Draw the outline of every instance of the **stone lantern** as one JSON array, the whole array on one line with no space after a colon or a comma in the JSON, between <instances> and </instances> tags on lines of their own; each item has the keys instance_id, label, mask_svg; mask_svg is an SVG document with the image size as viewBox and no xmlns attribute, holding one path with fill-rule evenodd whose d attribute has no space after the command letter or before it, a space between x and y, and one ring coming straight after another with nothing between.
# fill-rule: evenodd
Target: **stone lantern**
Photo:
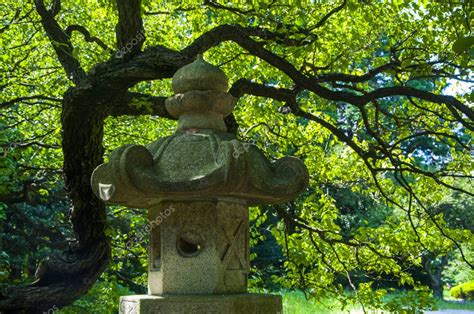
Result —
<instances>
[{"instance_id":1,"label":"stone lantern","mask_svg":"<svg viewBox=\"0 0 474 314\"><path fill-rule=\"evenodd\" d=\"M305 189L309 179L308 172L303 162L293 157L286 157L273 162L268 161L256 146L241 142L232 134L228 133L223 118L232 112L236 99L228 93L228 80L223 71L198 57L196 61L178 70L171 81L175 95L166 100L166 108L171 115L179 119L177 130L171 136L160 138L146 146L134 145L124 145L113 152L108 163L100 165L92 174L92 186L95 194L106 202L131 207L148 209L151 238L149 254L148 295L125 296L121 298L120 313L282 313L281 296L247 293L247 275L249 271L249 223L248 206L281 203L292 200Z\"/></svg>"}]
</instances>

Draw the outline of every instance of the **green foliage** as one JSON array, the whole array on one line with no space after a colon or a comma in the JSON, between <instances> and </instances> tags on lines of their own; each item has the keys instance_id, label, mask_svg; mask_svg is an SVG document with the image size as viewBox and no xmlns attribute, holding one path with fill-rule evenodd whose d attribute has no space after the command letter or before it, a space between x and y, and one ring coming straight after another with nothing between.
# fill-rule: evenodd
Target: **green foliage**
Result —
<instances>
[{"instance_id":1,"label":"green foliage","mask_svg":"<svg viewBox=\"0 0 474 314\"><path fill-rule=\"evenodd\" d=\"M307 300L301 291L282 291L284 313L297 314L305 314L322 313L326 314L347 313L356 313L363 312L363 310L358 302L346 304L343 311L341 311L341 303L337 301L337 299L329 297L317 300L312 299ZM394 307L393 308L398 310L391 311L389 307L382 309L364 309L369 313L416 313L416 300L408 294L403 292L395 292L384 295L384 299L394 304L398 302L412 305L405 307L401 310ZM432 310L441 309L449 310L447 309L474 310L474 303L465 302L464 304L459 304L459 302L449 302L437 300L436 304L431 303L427 306ZM351 294L346 291L347 296Z\"/></svg>"},{"instance_id":2,"label":"green foliage","mask_svg":"<svg viewBox=\"0 0 474 314\"><path fill-rule=\"evenodd\" d=\"M443 273L444 281L452 285L456 285L473 280L474 280L474 269L467 267L463 262L460 256L460 252L453 252L448 265L445 269ZM463 247L464 254L466 254L466 257L471 261L474 257L474 252L471 244Z\"/></svg>"},{"instance_id":3,"label":"green foliage","mask_svg":"<svg viewBox=\"0 0 474 314\"><path fill-rule=\"evenodd\" d=\"M457 53L461 53L469 51L474 44L474 36L470 36L468 37L462 37L456 40L453 44L453 51L455 51Z\"/></svg>"},{"instance_id":4,"label":"green foliage","mask_svg":"<svg viewBox=\"0 0 474 314\"><path fill-rule=\"evenodd\" d=\"M348 309L359 305L391 311L430 307L429 291L409 269L422 269L424 256L433 256L433 265L444 255L450 258L444 279L451 284L472 280L473 273L466 265L454 242L461 245L468 261L472 261L473 225L472 196L448 189L446 185L473 192L471 179L463 179L472 173L472 132L453 119L449 106L395 96L385 97L364 106L369 124L380 132L380 138L374 138L368 131L360 108L344 102L328 100L304 91L296 97L301 109L338 128L358 145L374 156L381 142L388 143L396 158L369 159L375 168L390 169L395 164L418 167L419 172L385 170L374 175L360 155L321 124L284 111L286 104L277 100L246 95L240 98L234 113L239 126L239 136L252 140L272 159L293 155L304 160L311 175L310 186L303 196L279 208L295 217L307 228L295 225L281 217L273 206L251 209L251 238L252 252L251 288L256 289L304 289L314 300L330 300L331 306ZM184 48L205 32L224 24L258 27L284 34L280 39L294 40L303 44L284 46L275 41L261 41L261 46L284 58L308 77L334 72L350 75L361 75L394 59L399 61L398 67L354 86L348 93L361 94L357 90L371 91L400 84L441 95L452 82L448 77L455 74L461 80L470 80L472 64L472 35L468 0L458 4L433 1L347 1L347 6L309 34L300 30L315 27L336 3L304 0L297 1L226 3L244 12L224 10L197 2L141 1L146 36L145 49L160 45L177 50ZM34 279L34 270L43 257L73 235L68 224L69 208L63 191L61 137L61 96L72 85L62 70L31 1L6 0L1 3L0 70L0 104L22 96L43 95L52 99L26 99L2 108L0 127L0 279L2 287L12 283L26 283ZM107 234L112 244L112 262L104 275L86 296L64 311L68 313L93 312L107 313L116 310L118 295L145 292L147 241L141 237L146 221L145 212L112 206L107 209ZM58 21L63 27L79 23L110 47L105 50L85 40L79 32L72 32L73 55L87 71L114 55L114 29L118 18L114 1L63 1ZM296 88L289 77L233 42L224 42L203 53L206 59L221 66L233 83L241 78L280 88ZM171 133L176 123L152 115L108 117L105 122L103 143L107 159L112 149L124 144L144 144ZM169 79L140 82L130 90L157 96L173 94ZM436 175L448 172L457 175L436 180L423 174L421 170ZM387 286L410 290L393 299ZM139 99L130 105L150 111L150 103ZM456 96L467 103L474 101L472 92ZM41 225L57 231L55 235L41 233ZM322 87L340 90L344 88L323 82ZM287 303L303 303L300 294ZM428 65L438 60L444 61L433 68ZM21 213L26 214L34 224L27 223ZM320 309L313 303L308 312ZM275 259L265 259L269 250Z\"/></svg>"},{"instance_id":5,"label":"green foliage","mask_svg":"<svg viewBox=\"0 0 474 314\"><path fill-rule=\"evenodd\" d=\"M434 300L430 296L430 290L426 287L423 289L417 289L417 290L398 293L386 297L387 301L384 309L391 313L393 312L404 313L413 313L417 311L417 309L424 308L433 308L435 305Z\"/></svg>"},{"instance_id":6,"label":"green foliage","mask_svg":"<svg viewBox=\"0 0 474 314\"><path fill-rule=\"evenodd\" d=\"M88 293L79 300L69 306L57 311L57 313L66 314L96 313L109 314L118 313L119 299L120 296L134 294L129 289L117 282L115 278L111 277L103 276L98 280L88 292Z\"/></svg>"},{"instance_id":7,"label":"green foliage","mask_svg":"<svg viewBox=\"0 0 474 314\"><path fill-rule=\"evenodd\" d=\"M313 300L307 300L302 292L298 291L286 291L282 292L283 302L283 312L290 314L302 314L325 313L340 313L341 305L334 299L329 298L321 299L317 301ZM358 309L356 304L350 304L345 307L346 311Z\"/></svg>"},{"instance_id":8,"label":"green foliage","mask_svg":"<svg viewBox=\"0 0 474 314\"><path fill-rule=\"evenodd\" d=\"M469 300L474 300L474 280L469 282L455 286L450 291L451 296L455 298Z\"/></svg>"}]
</instances>

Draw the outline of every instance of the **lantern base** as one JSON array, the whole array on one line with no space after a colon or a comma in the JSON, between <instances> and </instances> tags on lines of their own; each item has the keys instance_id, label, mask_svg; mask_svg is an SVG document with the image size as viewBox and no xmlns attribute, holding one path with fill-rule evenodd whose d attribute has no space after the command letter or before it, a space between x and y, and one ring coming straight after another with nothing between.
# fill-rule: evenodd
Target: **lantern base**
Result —
<instances>
[{"instance_id":1,"label":"lantern base","mask_svg":"<svg viewBox=\"0 0 474 314\"><path fill-rule=\"evenodd\" d=\"M278 314L282 314L282 299L280 295L255 294L246 294L204 295L165 295L161 296L141 295L124 296L120 298L120 305L119 314L171 313L209 313L246 314L259 313Z\"/></svg>"}]
</instances>

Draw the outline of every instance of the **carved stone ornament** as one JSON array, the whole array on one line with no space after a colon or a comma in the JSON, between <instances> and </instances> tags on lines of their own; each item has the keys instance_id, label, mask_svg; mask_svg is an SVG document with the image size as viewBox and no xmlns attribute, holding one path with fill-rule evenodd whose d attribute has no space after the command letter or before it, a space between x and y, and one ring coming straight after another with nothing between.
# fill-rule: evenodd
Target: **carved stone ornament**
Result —
<instances>
[{"instance_id":1,"label":"carved stone ornament","mask_svg":"<svg viewBox=\"0 0 474 314\"><path fill-rule=\"evenodd\" d=\"M164 200L220 200L237 201L249 205L282 203L293 199L306 188L309 178L308 172L303 162L293 157L285 157L271 163L256 146L236 139L234 135L227 132L223 118L231 113L236 102L235 98L227 93L228 80L223 71L198 57L196 61L178 70L173 77L172 82L175 95L166 100L166 108L171 115L179 119L178 128L171 136L160 138L146 146L136 145L124 145L113 152L108 163L99 166L93 173L92 182L94 193L104 201L139 208L148 208Z\"/></svg>"}]
</instances>

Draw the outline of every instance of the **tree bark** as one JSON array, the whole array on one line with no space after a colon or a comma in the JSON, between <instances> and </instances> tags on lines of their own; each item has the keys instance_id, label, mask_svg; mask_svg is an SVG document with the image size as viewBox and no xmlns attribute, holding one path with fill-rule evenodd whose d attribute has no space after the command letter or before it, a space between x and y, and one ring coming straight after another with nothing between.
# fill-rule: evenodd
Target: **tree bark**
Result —
<instances>
[{"instance_id":1,"label":"tree bark","mask_svg":"<svg viewBox=\"0 0 474 314\"><path fill-rule=\"evenodd\" d=\"M104 232L106 221L105 204L94 195L90 186L90 178L93 171L102 161L103 155L103 149L102 145L104 113L103 107L97 104L105 100L104 95L111 99L113 93L106 94L102 92L98 96L90 93L82 93L81 89L71 88L64 97L61 119L62 126L65 184L72 204L71 211L71 218L77 241L70 243L70 250L58 256L54 256L44 261L36 272L37 280L29 286L14 288L7 291L5 296L0 297L0 308L8 313L41 313L50 309L60 308L71 303L88 291L105 268L110 258L110 247Z\"/></svg>"},{"instance_id":2,"label":"tree bark","mask_svg":"<svg viewBox=\"0 0 474 314\"><path fill-rule=\"evenodd\" d=\"M442 279L442 272L444 268L447 264L448 260L447 256L443 256L439 257L433 254L429 254L425 258L425 260L423 264L424 268L428 275L430 283L430 286L433 292L433 296L439 299L443 299L443 285L444 283Z\"/></svg>"}]
</instances>

